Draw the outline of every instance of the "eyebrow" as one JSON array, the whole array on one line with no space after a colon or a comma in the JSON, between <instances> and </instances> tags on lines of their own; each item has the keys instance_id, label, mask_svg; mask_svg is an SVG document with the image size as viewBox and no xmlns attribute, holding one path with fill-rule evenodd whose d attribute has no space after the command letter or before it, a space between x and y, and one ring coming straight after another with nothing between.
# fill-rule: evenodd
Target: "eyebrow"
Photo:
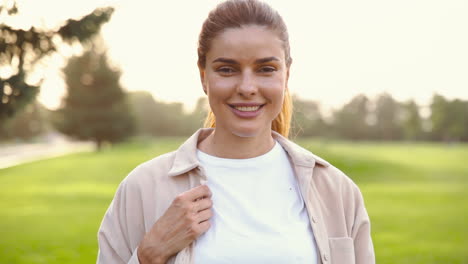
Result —
<instances>
[{"instance_id":1,"label":"eyebrow","mask_svg":"<svg viewBox=\"0 0 468 264\"><path fill-rule=\"evenodd\" d=\"M254 64L260 64L272 61L280 61L277 57L271 56L273 57L268 57L255 60ZM224 58L221 57L216 59L211 63L220 62L237 65L240 63L232 59Z\"/></svg>"}]
</instances>

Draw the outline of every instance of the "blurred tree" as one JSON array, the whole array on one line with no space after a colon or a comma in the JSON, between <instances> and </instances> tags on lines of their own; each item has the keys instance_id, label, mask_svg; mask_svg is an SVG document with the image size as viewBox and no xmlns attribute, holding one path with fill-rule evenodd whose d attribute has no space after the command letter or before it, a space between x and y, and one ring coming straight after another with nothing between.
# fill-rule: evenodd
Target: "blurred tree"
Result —
<instances>
[{"instance_id":1,"label":"blurred tree","mask_svg":"<svg viewBox=\"0 0 468 264\"><path fill-rule=\"evenodd\" d=\"M184 112L182 103L177 102L169 103L157 102L157 112L158 114L155 119L157 127L157 136L184 136L189 134L187 127L188 121L187 115Z\"/></svg>"},{"instance_id":2,"label":"blurred tree","mask_svg":"<svg viewBox=\"0 0 468 264\"><path fill-rule=\"evenodd\" d=\"M156 135L157 125L156 120L158 113L158 107L156 102L153 97L149 92L143 91L138 91L134 92L129 92L129 102L135 118L136 129L136 133L140 135L148 136L152 135Z\"/></svg>"},{"instance_id":3,"label":"blurred tree","mask_svg":"<svg viewBox=\"0 0 468 264\"><path fill-rule=\"evenodd\" d=\"M449 103L442 95L434 94L430 108L431 108L431 128L432 139L439 140L449 140L449 136L446 129L449 125L450 120L448 116L448 107Z\"/></svg>"},{"instance_id":4,"label":"blurred tree","mask_svg":"<svg viewBox=\"0 0 468 264\"><path fill-rule=\"evenodd\" d=\"M468 141L468 101L464 101L457 99L450 101L440 95L436 94L433 97L431 105L431 115L430 117L432 130L431 131L432 139L446 141Z\"/></svg>"},{"instance_id":5,"label":"blurred tree","mask_svg":"<svg viewBox=\"0 0 468 264\"><path fill-rule=\"evenodd\" d=\"M68 19L63 26L57 29L43 29L32 27L26 30L12 27L3 23L0 23L0 66L8 71L12 73L8 76L0 76L0 122L12 116L35 98L38 93L41 81L32 84L27 81L28 74L33 71L36 63L46 56L56 52L58 47L65 44L73 45L71 44L85 43L99 32L101 25L109 20L113 12L113 8L100 8L85 16L78 20ZM13 1L11 6L6 4L10 1L3 1L0 5L0 16L16 16L18 12L17 4Z\"/></svg>"},{"instance_id":6,"label":"blurred tree","mask_svg":"<svg viewBox=\"0 0 468 264\"><path fill-rule=\"evenodd\" d=\"M413 99L401 104L403 113L402 116L401 123L403 131L404 137L407 140L415 140L422 139L422 132L423 134L422 125L422 119L419 113L419 108L417 104L416 104Z\"/></svg>"},{"instance_id":7,"label":"blurred tree","mask_svg":"<svg viewBox=\"0 0 468 264\"><path fill-rule=\"evenodd\" d=\"M45 116L47 111L39 102L34 102L25 107L24 111L22 111L10 119L3 121L0 127L0 141L11 140L18 140L16 139L25 140L30 140L39 135L43 132L46 126L47 120L46 122L47 117Z\"/></svg>"},{"instance_id":8,"label":"blurred tree","mask_svg":"<svg viewBox=\"0 0 468 264\"><path fill-rule=\"evenodd\" d=\"M447 139L448 135L446 135L445 128L448 126L449 118L447 114L448 103L443 96L436 94L432 97L431 110L431 129L432 139L438 140L442 140Z\"/></svg>"},{"instance_id":9,"label":"blurred tree","mask_svg":"<svg viewBox=\"0 0 468 264\"><path fill-rule=\"evenodd\" d=\"M369 115L369 99L364 95L361 94L354 97L350 102L346 104L339 110L334 113L333 118L333 127L335 130L337 135L344 138L353 140L360 139L370 139L370 128L368 123Z\"/></svg>"},{"instance_id":10,"label":"blurred tree","mask_svg":"<svg viewBox=\"0 0 468 264\"><path fill-rule=\"evenodd\" d=\"M326 123L323 118L320 110L320 106L317 102L305 100L302 100L296 96L293 97L294 112L293 115L292 136L302 136L306 137L321 136L326 135L328 129Z\"/></svg>"},{"instance_id":11,"label":"blurred tree","mask_svg":"<svg viewBox=\"0 0 468 264\"><path fill-rule=\"evenodd\" d=\"M195 131L202 126L206 113L206 108L207 102L206 98L200 98L197 102L195 109L192 113L186 114L183 109L183 104L179 103L166 103L156 101L150 93L145 91L138 91L136 92L131 92L129 97L136 121L137 133L141 135L160 136L186 136L190 135Z\"/></svg>"},{"instance_id":12,"label":"blurred tree","mask_svg":"<svg viewBox=\"0 0 468 264\"><path fill-rule=\"evenodd\" d=\"M117 142L123 140L134 132L133 116L127 103L126 96L119 83L120 72L110 67L105 53L99 53L93 50L85 52L82 56L71 58L63 71L68 92L64 100L62 108L57 111L54 119L54 123L56 127L60 132L81 140L91 140L95 142L98 150L101 148L101 144L106 141L111 142Z\"/></svg>"},{"instance_id":13,"label":"blurred tree","mask_svg":"<svg viewBox=\"0 0 468 264\"><path fill-rule=\"evenodd\" d=\"M463 101L463 107L462 105L463 111L463 127L464 127L463 131L464 131L461 138L462 141L468 142L468 101Z\"/></svg>"},{"instance_id":14,"label":"blurred tree","mask_svg":"<svg viewBox=\"0 0 468 264\"><path fill-rule=\"evenodd\" d=\"M451 101L450 100L449 104L447 117L450 117L449 127L448 125L447 130L450 140L456 141L460 141L464 139L468 134L468 128L466 125L468 122L468 110L467 112L468 107L467 103L459 99L455 99Z\"/></svg>"},{"instance_id":15,"label":"blurred tree","mask_svg":"<svg viewBox=\"0 0 468 264\"><path fill-rule=\"evenodd\" d=\"M191 114L189 114L188 119L189 123L187 128L190 133L191 134L201 127L203 127L208 111L209 107L209 105L207 97L200 97L197 101L195 108Z\"/></svg>"},{"instance_id":16,"label":"blurred tree","mask_svg":"<svg viewBox=\"0 0 468 264\"><path fill-rule=\"evenodd\" d=\"M376 106L374 112L376 120L374 127L375 136L379 139L388 140L396 140L402 138L402 131L400 118L401 114L401 108L398 102L394 100L392 96L387 93L382 93L377 99L375 104Z\"/></svg>"}]
</instances>

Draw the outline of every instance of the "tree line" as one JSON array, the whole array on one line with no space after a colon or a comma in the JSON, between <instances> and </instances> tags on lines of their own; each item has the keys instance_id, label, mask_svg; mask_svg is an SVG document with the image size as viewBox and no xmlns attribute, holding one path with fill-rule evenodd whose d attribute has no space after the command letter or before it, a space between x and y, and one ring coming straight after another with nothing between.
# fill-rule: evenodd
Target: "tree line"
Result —
<instances>
[{"instance_id":1,"label":"tree line","mask_svg":"<svg viewBox=\"0 0 468 264\"><path fill-rule=\"evenodd\" d=\"M434 94L429 106L418 106L414 100L399 102L387 93L383 93L373 99L361 94L356 96L340 108L332 112L330 117L325 118L321 112L319 102L307 101L296 98L295 105L293 130L299 136L311 136L335 138L351 140L384 140L388 141L399 140L408 140L415 141L419 140L453 142L468 141L468 101L459 99L450 100L439 94ZM426 116L421 114L425 110L430 113Z\"/></svg>"},{"instance_id":2,"label":"tree line","mask_svg":"<svg viewBox=\"0 0 468 264\"><path fill-rule=\"evenodd\" d=\"M468 101L457 99L450 100L438 94L434 95L428 109L430 113L426 116L421 115L421 107L412 100L400 102L385 92L372 100L364 95L357 95L344 105L327 116L322 114L319 102L293 97L294 109L291 136L296 137L314 137L351 140L377 140L394 141L398 140L423 141L468 142ZM185 112L182 103L168 103L156 100L148 91L138 91L120 94L121 103L114 104L120 109L94 101L83 95L78 96L85 106L71 100L63 100L76 107L63 107L54 111L48 110L35 101L17 115L0 126L0 139L6 140L19 138L25 140L41 135L44 131L57 130L78 139L93 140L99 145L104 141L115 142L122 140L131 135L139 135L149 137L180 136L188 136L202 126L208 109L207 98L199 98L193 112ZM101 97L109 99L109 95Z\"/></svg>"}]
</instances>

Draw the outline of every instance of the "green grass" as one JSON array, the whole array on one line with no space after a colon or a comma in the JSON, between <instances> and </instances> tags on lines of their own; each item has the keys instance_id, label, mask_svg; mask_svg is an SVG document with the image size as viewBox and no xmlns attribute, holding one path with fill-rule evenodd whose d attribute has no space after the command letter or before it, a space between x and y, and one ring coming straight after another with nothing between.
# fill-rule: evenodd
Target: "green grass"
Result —
<instances>
[{"instance_id":1,"label":"green grass","mask_svg":"<svg viewBox=\"0 0 468 264\"><path fill-rule=\"evenodd\" d=\"M374 244L379 264L409 263L413 264L468 263L468 145L451 145L411 143L360 143L299 140L300 144L326 159L344 171L361 187L371 219ZM172 138L148 142L134 141L97 153L80 153L0 170L0 263L95 263L97 250L96 234L103 216L120 181L138 164L160 154L176 149L183 139Z\"/></svg>"},{"instance_id":2,"label":"green grass","mask_svg":"<svg viewBox=\"0 0 468 264\"><path fill-rule=\"evenodd\" d=\"M360 186L371 220L373 240L378 264L402 264L468 263L468 144L452 145L417 143L387 143L363 142L359 143L341 142L322 142L306 140L299 140L300 144L327 160L342 170Z\"/></svg>"}]
</instances>

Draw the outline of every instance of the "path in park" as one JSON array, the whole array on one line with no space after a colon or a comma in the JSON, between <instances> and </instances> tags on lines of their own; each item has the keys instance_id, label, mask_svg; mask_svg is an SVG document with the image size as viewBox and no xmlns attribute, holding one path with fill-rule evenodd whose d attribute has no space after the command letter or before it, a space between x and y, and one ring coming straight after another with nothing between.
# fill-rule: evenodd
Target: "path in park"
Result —
<instances>
[{"instance_id":1,"label":"path in park","mask_svg":"<svg viewBox=\"0 0 468 264\"><path fill-rule=\"evenodd\" d=\"M94 145L90 142L75 142L61 138L39 143L0 144L0 169L6 168L33 161L41 160L42 159L60 156L71 153L86 151L91 151L94 149Z\"/></svg>"}]
</instances>

